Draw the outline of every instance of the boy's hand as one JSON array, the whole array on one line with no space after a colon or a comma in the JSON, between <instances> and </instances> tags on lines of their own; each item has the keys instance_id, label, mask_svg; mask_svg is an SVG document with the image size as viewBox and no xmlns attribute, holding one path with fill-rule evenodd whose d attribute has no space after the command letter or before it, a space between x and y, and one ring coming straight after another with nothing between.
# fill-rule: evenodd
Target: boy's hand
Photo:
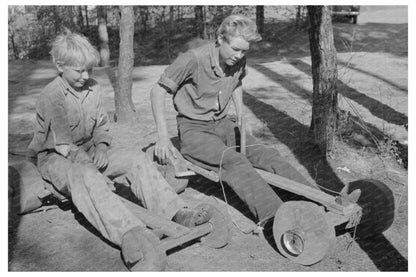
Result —
<instances>
[{"instance_id":1,"label":"boy's hand","mask_svg":"<svg viewBox=\"0 0 416 277\"><path fill-rule=\"evenodd\" d=\"M108 147L107 145L103 143L99 143L96 147L93 156L93 161L98 170L99 169L106 167L108 163L108 158L107 153Z\"/></svg>"},{"instance_id":2,"label":"boy's hand","mask_svg":"<svg viewBox=\"0 0 416 277\"><path fill-rule=\"evenodd\" d=\"M170 140L171 139L163 138L159 138L155 145L155 155L158 159L159 164L166 164L168 159L172 156L171 155L175 158L177 158L178 154L177 156L178 151L173 145Z\"/></svg>"}]
</instances>

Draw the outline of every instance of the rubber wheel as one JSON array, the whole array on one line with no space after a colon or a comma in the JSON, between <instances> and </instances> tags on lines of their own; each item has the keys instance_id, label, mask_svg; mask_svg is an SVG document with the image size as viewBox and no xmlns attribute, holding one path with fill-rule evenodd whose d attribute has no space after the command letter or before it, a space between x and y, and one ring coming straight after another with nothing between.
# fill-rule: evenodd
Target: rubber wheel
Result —
<instances>
[{"instance_id":1,"label":"rubber wheel","mask_svg":"<svg viewBox=\"0 0 416 277\"><path fill-rule=\"evenodd\" d=\"M324 208L311 202L303 201L287 201L277 211L274 219L273 228L273 233L276 244L279 251L283 256L296 263L304 265L311 265L320 261L326 257L329 252L331 252L335 244L335 231L334 226L330 226L326 220Z\"/></svg>"},{"instance_id":2,"label":"rubber wheel","mask_svg":"<svg viewBox=\"0 0 416 277\"><path fill-rule=\"evenodd\" d=\"M389 228L393 224L395 213L395 203L393 193L390 188L380 181L371 179L365 179L352 182L349 185L348 193L356 189L361 189L361 195L357 202L357 203L362 209L362 215L361 220L357 227L355 235L361 238L368 238L368 237L380 234Z\"/></svg>"},{"instance_id":3,"label":"rubber wheel","mask_svg":"<svg viewBox=\"0 0 416 277\"><path fill-rule=\"evenodd\" d=\"M162 271L166 268L167 262L166 253L160 249L160 240L148 229L144 227L137 227L124 234L121 247L122 249L122 255L127 267L131 271Z\"/></svg>"},{"instance_id":4,"label":"rubber wheel","mask_svg":"<svg viewBox=\"0 0 416 277\"><path fill-rule=\"evenodd\" d=\"M215 248L216 249L221 248L227 245L230 241L231 235L229 224L230 221L224 215L221 211L212 205L203 203L197 206L197 209L203 206L208 206L211 210L213 214L211 219L205 224L211 224L212 228L211 232L205 236L201 238L201 244L202 244L211 248Z\"/></svg>"},{"instance_id":5,"label":"rubber wheel","mask_svg":"<svg viewBox=\"0 0 416 277\"><path fill-rule=\"evenodd\" d=\"M175 177L175 173L173 165L170 164L162 165L156 162L154 154L154 146L150 146L146 151L146 154L150 157L154 164L154 165L162 175L165 179L175 191L176 193L180 193L184 191L187 186L188 186L189 178L183 177L185 178L179 178Z\"/></svg>"}]
</instances>

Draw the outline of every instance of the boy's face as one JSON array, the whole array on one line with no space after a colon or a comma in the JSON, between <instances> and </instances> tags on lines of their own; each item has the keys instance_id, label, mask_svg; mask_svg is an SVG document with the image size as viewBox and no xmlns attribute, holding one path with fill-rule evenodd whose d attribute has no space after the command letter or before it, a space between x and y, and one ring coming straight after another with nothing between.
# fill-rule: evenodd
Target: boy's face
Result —
<instances>
[{"instance_id":1,"label":"boy's face","mask_svg":"<svg viewBox=\"0 0 416 277\"><path fill-rule=\"evenodd\" d=\"M228 66L233 66L244 57L249 49L250 43L243 38L239 36L240 37L230 37L229 41L222 36L219 36L218 41L220 45L219 48L219 56L220 62L224 63Z\"/></svg>"},{"instance_id":2,"label":"boy's face","mask_svg":"<svg viewBox=\"0 0 416 277\"><path fill-rule=\"evenodd\" d=\"M91 68L85 68L74 66L59 65L59 63L58 62L57 67L59 72L62 73L62 77L68 82L68 84L76 90L80 90L84 86L86 81L88 80L92 70Z\"/></svg>"}]
</instances>

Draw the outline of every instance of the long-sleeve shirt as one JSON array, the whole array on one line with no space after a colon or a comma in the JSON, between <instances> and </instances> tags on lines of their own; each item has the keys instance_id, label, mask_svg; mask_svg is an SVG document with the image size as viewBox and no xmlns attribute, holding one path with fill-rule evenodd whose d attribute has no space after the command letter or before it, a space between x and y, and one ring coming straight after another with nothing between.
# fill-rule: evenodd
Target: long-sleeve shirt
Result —
<instances>
[{"instance_id":1,"label":"long-sleeve shirt","mask_svg":"<svg viewBox=\"0 0 416 277\"><path fill-rule=\"evenodd\" d=\"M108 118L102 104L102 98L98 84L94 79L89 79L84 86L83 90L79 92L74 90L61 76L58 76L43 89L36 105L36 118L34 132L34 136L29 147L38 153L47 150L53 150L56 146L63 145L73 145L81 147L86 150L92 146L101 143L111 144L111 137L108 132L109 130Z\"/></svg>"}]
</instances>

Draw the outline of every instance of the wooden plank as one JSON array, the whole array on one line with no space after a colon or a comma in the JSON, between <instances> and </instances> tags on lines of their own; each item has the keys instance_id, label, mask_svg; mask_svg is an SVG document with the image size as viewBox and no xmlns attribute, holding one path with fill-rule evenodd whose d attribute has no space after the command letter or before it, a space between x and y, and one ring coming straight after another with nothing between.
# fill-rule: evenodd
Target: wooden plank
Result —
<instances>
[{"instance_id":1,"label":"wooden plank","mask_svg":"<svg viewBox=\"0 0 416 277\"><path fill-rule=\"evenodd\" d=\"M244 155L246 155L246 123L245 118L246 117L242 116L241 121L241 125L239 129L240 129L240 143L241 147L240 152Z\"/></svg>"},{"instance_id":2,"label":"wooden plank","mask_svg":"<svg viewBox=\"0 0 416 277\"><path fill-rule=\"evenodd\" d=\"M121 200L131 212L143 222L147 226L153 229L158 229L164 234L168 236L173 238L177 238L189 233L191 229L164 218L158 215L154 214L150 212L146 209L120 196L119 196Z\"/></svg>"},{"instance_id":3,"label":"wooden plank","mask_svg":"<svg viewBox=\"0 0 416 277\"><path fill-rule=\"evenodd\" d=\"M258 172L267 183L274 186L288 191L305 197L309 199L317 202L325 206L330 210L337 213L342 214L348 213L351 209L350 205L345 207L335 202L335 197L328 194L315 188L305 185L272 173L263 170L257 169Z\"/></svg>"},{"instance_id":4,"label":"wooden plank","mask_svg":"<svg viewBox=\"0 0 416 277\"><path fill-rule=\"evenodd\" d=\"M193 240L203 236L211 232L212 228L212 225L207 223L202 225L196 226L193 228L189 230L191 231L183 236L173 239L169 238L162 240L160 245L162 250L166 251L176 247Z\"/></svg>"},{"instance_id":5,"label":"wooden plank","mask_svg":"<svg viewBox=\"0 0 416 277\"><path fill-rule=\"evenodd\" d=\"M177 157L175 158L171 155L169 158L170 163L173 165L176 177L183 177L195 175L195 172L193 171L188 170L188 167L185 160L181 154L177 153Z\"/></svg>"},{"instance_id":6,"label":"wooden plank","mask_svg":"<svg viewBox=\"0 0 416 277\"><path fill-rule=\"evenodd\" d=\"M215 182L219 182L219 178L217 173L213 171L209 171L193 164L190 162L185 160L187 167L198 174L203 176L208 179Z\"/></svg>"}]
</instances>

